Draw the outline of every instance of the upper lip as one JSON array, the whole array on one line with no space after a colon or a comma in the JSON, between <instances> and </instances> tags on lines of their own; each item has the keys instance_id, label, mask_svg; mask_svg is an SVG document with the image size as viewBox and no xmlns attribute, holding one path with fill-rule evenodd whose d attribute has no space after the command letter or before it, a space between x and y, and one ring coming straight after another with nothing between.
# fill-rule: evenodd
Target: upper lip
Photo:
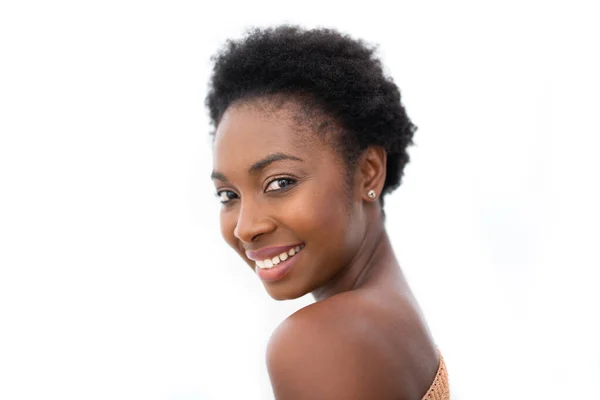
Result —
<instances>
[{"instance_id":1,"label":"upper lip","mask_svg":"<svg viewBox=\"0 0 600 400\"><path fill-rule=\"evenodd\" d=\"M277 246L264 248L257 250L252 251L248 250L245 251L246 256L250 259L254 261L260 261L272 258L290 250L291 249L301 245L303 243L299 243L291 245Z\"/></svg>"}]
</instances>

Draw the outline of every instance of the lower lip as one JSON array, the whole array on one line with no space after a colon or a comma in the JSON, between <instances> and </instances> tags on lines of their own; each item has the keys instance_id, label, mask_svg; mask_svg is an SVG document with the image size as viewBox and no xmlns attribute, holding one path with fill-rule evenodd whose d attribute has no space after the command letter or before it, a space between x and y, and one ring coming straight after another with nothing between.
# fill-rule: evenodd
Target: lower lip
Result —
<instances>
[{"instance_id":1,"label":"lower lip","mask_svg":"<svg viewBox=\"0 0 600 400\"><path fill-rule=\"evenodd\" d=\"M270 282L279 280L286 276L292 268L297 262L298 255L301 252L305 250L302 250L298 253L291 257L286 260L281 262L272 268L268 269L262 268L255 266L256 272L259 277L262 281Z\"/></svg>"}]
</instances>

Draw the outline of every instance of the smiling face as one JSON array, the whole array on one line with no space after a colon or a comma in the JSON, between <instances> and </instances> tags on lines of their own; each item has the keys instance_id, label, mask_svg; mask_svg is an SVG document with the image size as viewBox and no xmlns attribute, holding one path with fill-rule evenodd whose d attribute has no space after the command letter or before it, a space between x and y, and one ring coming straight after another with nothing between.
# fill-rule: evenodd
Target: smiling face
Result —
<instances>
[{"instance_id":1,"label":"smiling face","mask_svg":"<svg viewBox=\"0 0 600 400\"><path fill-rule=\"evenodd\" d=\"M293 103L275 109L262 107L255 102L231 106L224 115L215 134L213 176L216 189L223 204L220 217L222 235L227 242L261 278L266 289L273 298L280 300L300 297L323 285L350 263L365 236L366 220L362 211L361 193L349 183L347 169L333 145L307 127L300 128Z\"/></svg>"}]
</instances>

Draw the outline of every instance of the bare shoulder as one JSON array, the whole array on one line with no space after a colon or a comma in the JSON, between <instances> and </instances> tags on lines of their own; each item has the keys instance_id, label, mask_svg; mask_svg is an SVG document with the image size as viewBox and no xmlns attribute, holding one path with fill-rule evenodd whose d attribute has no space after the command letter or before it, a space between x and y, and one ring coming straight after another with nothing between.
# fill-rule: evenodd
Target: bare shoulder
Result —
<instances>
[{"instance_id":1,"label":"bare shoulder","mask_svg":"<svg viewBox=\"0 0 600 400\"><path fill-rule=\"evenodd\" d=\"M390 321L373 310L373 305L361 297L343 294L324 301L313 304L298 311L283 322L272 335L267 350L267 364L276 400L310 399L363 399L367 398L388 399L409 399L418 398L422 388L413 383L413 369L408 367L412 361L403 356L402 343L390 340Z\"/></svg>"}]
</instances>

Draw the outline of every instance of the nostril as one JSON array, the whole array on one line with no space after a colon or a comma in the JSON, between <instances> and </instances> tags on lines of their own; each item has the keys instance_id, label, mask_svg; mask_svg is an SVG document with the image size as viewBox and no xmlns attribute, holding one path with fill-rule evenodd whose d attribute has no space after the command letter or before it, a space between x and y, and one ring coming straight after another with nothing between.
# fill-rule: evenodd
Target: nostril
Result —
<instances>
[{"instance_id":1,"label":"nostril","mask_svg":"<svg viewBox=\"0 0 600 400\"><path fill-rule=\"evenodd\" d=\"M258 233L260 234L256 234L254 237L253 236L251 240L253 241L257 238L262 235L262 233Z\"/></svg>"},{"instance_id":2,"label":"nostril","mask_svg":"<svg viewBox=\"0 0 600 400\"><path fill-rule=\"evenodd\" d=\"M242 227L238 224L234 231L234 234L240 241L248 243L253 242L260 236L265 233L263 228L255 224L246 227Z\"/></svg>"},{"instance_id":3,"label":"nostril","mask_svg":"<svg viewBox=\"0 0 600 400\"><path fill-rule=\"evenodd\" d=\"M272 232L276 229L276 223L269 215L265 213L266 209L261 209L256 203L248 202L241 205L234 230L234 235L241 241L245 243L250 243L255 241L262 235Z\"/></svg>"}]
</instances>

